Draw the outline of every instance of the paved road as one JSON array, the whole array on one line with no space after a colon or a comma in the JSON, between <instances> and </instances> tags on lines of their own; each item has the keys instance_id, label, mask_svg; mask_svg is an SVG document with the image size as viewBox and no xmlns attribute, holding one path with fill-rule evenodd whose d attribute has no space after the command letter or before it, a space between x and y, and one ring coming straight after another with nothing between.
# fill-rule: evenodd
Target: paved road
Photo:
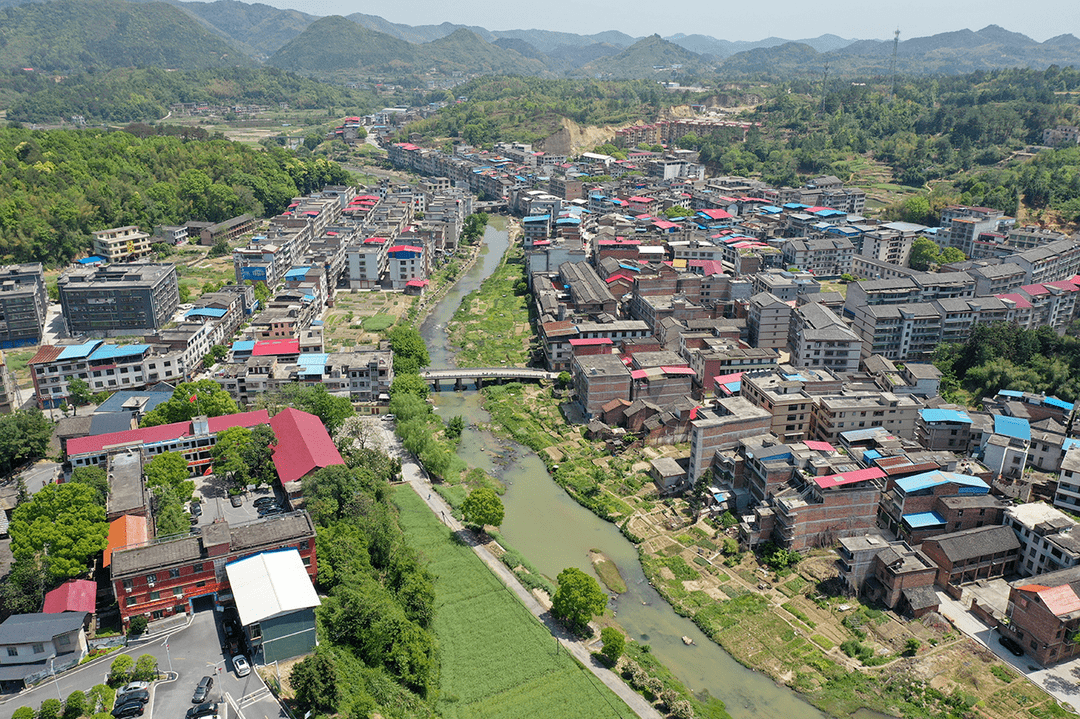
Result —
<instances>
[{"instance_id":1,"label":"paved road","mask_svg":"<svg viewBox=\"0 0 1080 719\"><path fill-rule=\"evenodd\" d=\"M948 619L961 631L975 641L987 648L1033 683L1070 708L1080 707L1080 659L1076 659L1045 668L1028 655L1017 657L999 643L1000 633L985 624L968 611L970 597L965 593L963 601L954 600L942 591L936 591L940 601L939 612Z\"/></svg>"},{"instance_id":2,"label":"paved road","mask_svg":"<svg viewBox=\"0 0 1080 719\"><path fill-rule=\"evenodd\" d=\"M203 675L215 676L212 698L230 705L227 715L229 719L287 719L287 716L255 671L246 677L238 679L232 671L231 663L221 651L221 639L214 611L207 609L192 614L190 623L149 639L129 645L123 652L135 658L143 654L150 654L157 657L160 671L169 672L171 667L176 678L155 682L151 707L141 719L183 719L185 713L192 705L192 693ZM65 698L76 689L86 691L107 677L114 654L61 674L54 679L22 693L0 699L0 719L9 719L18 707L27 706L37 709L46 698Z\"/></svg>"},{"instance_id":3,"label":"paved road","mask_svg":"<svg viewBox=\"0 0 1080 719\"><path fill-rule=\"evenodd\" d=\"M564 630L554 619L548 609L543 606L529 590L522 585L509 569L484 547L475 542L471 532L466 531L463 525L453 517L451 508L432 488L423 471L416 463L413 457L391 435L387 439L387 446L401 458L404 478L442 522L468 541L478 556L505 585L515 593L526 607L544 624L563 647L567 650L585 667L611 689L642 719L662 719L662 715L651 704L625 684L620 677L596 661L589 646ZM384 427L385 432L389 433L389 427Z\"/></svg>"}]
</instances>

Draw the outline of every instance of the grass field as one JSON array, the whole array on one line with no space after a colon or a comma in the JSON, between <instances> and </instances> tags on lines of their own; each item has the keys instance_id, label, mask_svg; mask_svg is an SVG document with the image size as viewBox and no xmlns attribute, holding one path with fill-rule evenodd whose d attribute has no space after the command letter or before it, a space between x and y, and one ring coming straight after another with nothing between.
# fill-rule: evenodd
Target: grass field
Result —
<instances>
[{"instance_id":1,"label":"grass field","mask_svg":"<svg viewBox=\"0 0 1080 719\"><path fill-rule=\"evenodd\" d=\"M420 552L436 579L436 613L434 625L440 644L442 665L441 695L436 709L447 719L518 719L525 716L593 719L636 716L624 703L564 651L556 653L556 643L549 633L490 571L469 547L452 542L449 530L439 522L410 487L400 487L394 495L394 501L401 510L400 520L410 544Z\"/></svg>"}]
</instances>

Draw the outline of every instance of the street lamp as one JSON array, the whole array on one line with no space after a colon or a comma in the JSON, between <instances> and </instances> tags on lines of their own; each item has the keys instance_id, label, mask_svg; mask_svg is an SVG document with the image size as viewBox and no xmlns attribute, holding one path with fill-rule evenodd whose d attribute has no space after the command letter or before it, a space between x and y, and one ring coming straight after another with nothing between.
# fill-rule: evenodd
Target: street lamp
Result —
<instances>
[{"instance_id":1,"label":"street lamp","mask_svg":"<svg viewBox=\"0 0 1080 719\"><path fill-rule=\"evenodd\" d=\"M59 688L58 681L56 675L54 663L55 663L55 654L50 659L50 671L54 679L54 685L56 688L59 700L63 703L63 698Z\"/></svg>"}]
</instances>

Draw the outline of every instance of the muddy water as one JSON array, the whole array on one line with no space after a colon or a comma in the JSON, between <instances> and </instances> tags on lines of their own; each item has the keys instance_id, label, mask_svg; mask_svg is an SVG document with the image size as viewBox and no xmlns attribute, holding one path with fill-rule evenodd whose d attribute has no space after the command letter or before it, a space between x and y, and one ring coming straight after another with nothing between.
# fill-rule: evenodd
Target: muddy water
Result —
<instances>
[{"instance_id":1,"label":"muddy water","mask_svg":"<svg viewBox=\"0 0 1080 719\"><path fill-rule=\"evenodd\" d=\"M501 533L509 544L524 554L542 573L553 579L565 567L575 566L595 576L587 554L592 547L600 550L617 563L629 589L611 604L618 621L634 640L650 645L654 654L696 693L705 690L724 701L734 719L819 719L824 716L792 691L740 665L685 618L680 618L649 584L642 571L635 546L624 538L613 524L600 519L571 499L549 476L541 459L527 448L478 430L475 424L490 421L475 391L434 393L437 412L444 417L463 415L467 425L458 453L465 462L495 475L508 487L503 499L506 511ZM452 357L446 345L446 326L465 294L474 290L496 268L508 242L507 233L489 227L484 237L489 250L459 282L420 329L430 351L432 368L453 367ZM685 635L694 640L695 646L686 646L681 639Z\"/></svg>"}]
</instances>

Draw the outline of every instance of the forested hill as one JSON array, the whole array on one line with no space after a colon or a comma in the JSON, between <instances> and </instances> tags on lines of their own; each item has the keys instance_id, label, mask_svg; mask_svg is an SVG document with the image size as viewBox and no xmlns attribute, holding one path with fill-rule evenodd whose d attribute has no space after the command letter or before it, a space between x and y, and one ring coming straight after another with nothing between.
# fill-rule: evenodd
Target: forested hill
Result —
<instances>
[{"instance_id":1,"label":"forested hill","mask_svg":"<svg viewBox=\"0 0 1080 719\"><path fill-rule=\"evenodd\" d=\"M274 68L216 68L170 72L160 68L123 69L104 72L75 74L58 82L44 81L35 92L25 94L12 104L7 114L8 120L37 123L52 123L79 115L90 123L124 123L156 120L167 115L171 104L184 102L207 102L212 104L273 105L284 102L294 109L337 108L344 114L364 114L375 109L375 97L371 91L352 89L322 83Z\"/></svg>"},{"instance_id":2,"label":"forested hill","mask_svg":"<svg viewBox=\"0 0 1080 719\"><path fill-rule=\"evenodd\" d=\"M191 17L177 8L160 3L137 4L116 0L54 0L47 3L34 3L0 9L0 68L31 67L40 71L63 73L94 67L152 66L187 69L222 66L251 66L253 61L202 27Z\"/></svg>"},{"instance_id":3,"label":"forested hill","mask_svg":"<svg viewBox=\"0 0 1080 719\"><path fill-rule=\"evenodd\" d=\"M191 219L218 221L246 212L258 215L282 211L292 198L331 184L346 184L349 176L340 166L324 159L301 160L281 148L254 148L224 140L184 141L176 137L154 136L141 139L127 132L75 131L34 131L8 127L0 129L0 263L39 261L52 265L67 263L90 246L90 232L107 227L137 225L145 228L179 223Z\"/></svg>"}]
</instances>

